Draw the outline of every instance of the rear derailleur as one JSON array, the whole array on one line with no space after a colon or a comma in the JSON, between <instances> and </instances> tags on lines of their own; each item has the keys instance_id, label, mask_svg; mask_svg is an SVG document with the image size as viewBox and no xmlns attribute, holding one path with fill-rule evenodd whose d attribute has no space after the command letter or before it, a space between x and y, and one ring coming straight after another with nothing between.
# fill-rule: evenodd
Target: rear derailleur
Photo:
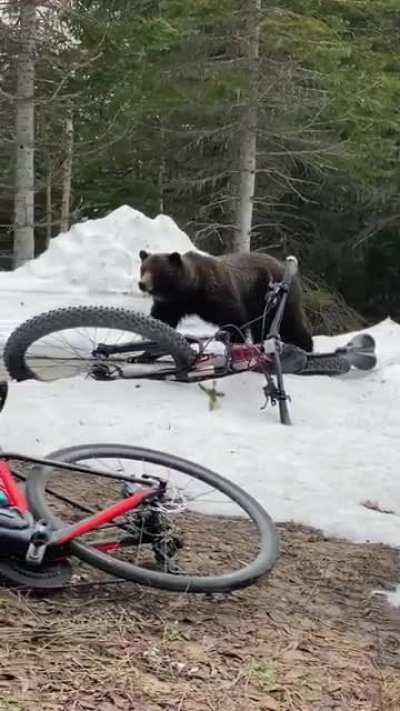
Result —
<instances>
[{"instance_id":1,"label":"rear derailleur","mask_svg":"<svg viewBox=\"0 0 400 711\"><path fill-rule=\"evenodd\" d=\"M173 530L166 516L157 506L157 502L153 500L152 504L131 515L129 527L129 533L133 540L133 543L137 545L147 544L151 546L156 561L163 571L170 574L178 574L181 572L177 564L176 560L179 550L183 548L183 543L182 536L178 536ZM128 483L124 483L121 491L122 495L126 498L135 494L137 490L137 485Z\"/></svg>"}]
</instances>

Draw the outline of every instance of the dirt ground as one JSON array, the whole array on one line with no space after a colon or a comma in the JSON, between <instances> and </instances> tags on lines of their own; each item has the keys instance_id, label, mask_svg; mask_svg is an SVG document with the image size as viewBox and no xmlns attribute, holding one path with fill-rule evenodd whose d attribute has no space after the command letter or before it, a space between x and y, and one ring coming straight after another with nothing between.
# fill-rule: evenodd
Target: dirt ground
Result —
<instances>
[{"instance_id":1,"label":"dirt ground","mask_svg":"<svg viewBox=\"0 0 400 711\"><path fill-rule=\"evenodd\" d=\"M213 597L163 594L128 584L78 587L45 599L0 589L0 711L75 711L86 710L107 711L130 709L137 711L362 711L397 711L400 707L400 612L388 606L382 596L370 593L388 586L399 577L398 553L383 546L356 545L325 539L317 532L294 526L281 526L282 556L271 576L252 588L227 596Z\"/></svg>"}]
</instances>

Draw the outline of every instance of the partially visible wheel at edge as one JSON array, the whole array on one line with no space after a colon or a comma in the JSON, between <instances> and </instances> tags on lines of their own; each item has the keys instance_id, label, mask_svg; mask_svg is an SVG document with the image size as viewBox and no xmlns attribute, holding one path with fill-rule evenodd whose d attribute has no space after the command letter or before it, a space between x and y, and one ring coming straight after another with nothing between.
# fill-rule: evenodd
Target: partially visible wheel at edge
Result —
<instances>
[{"instance_id":1,"label":"partially visible wheel at edge","mask_svg":"<svg viewBox=\"0 0 400 711\"><path fill-rule=\"evenodd\" d=\"M53 452L46 457L54 461L74 463L108 472L108 462L116 460L122 465L127 461L131 468L138 463L162 468L187 476L194 486L207 485L216 497L223 494L248 519L258 538L254 543L254 557L247 564L239 553L240 567L232 572L214 575L178 574L145 568L130 562L120 560L85 543L75 541L70 544L72 553L87 563L112 575L143 585L175 592L206 593L226 592L245 587L252 584L271 570L279 555L279 539L277 530L271 518L257 501L235 484L221 476L195 463L165 453L147 449L120 445L107 444L101 445L94 444L73 447ZM34 514L51 522L57 528L70 522L54 514L45 497L53 495L57 471L52 467L35 467L27 482L27 495ZM232 548L227 551L227 541L233 548L235 539L223 518L209 514L205 528L213 532L214 521L223 527L225 551L230 562ZM73 472L65 472L67 492L71 490L73 478L83 476ZM207 547L211 541L204 539L199 541L200 551L207 552ZM194 557L195 563L201 565L201 558ZM106 463L99 467L100 460ZM82 500L86 500L82 489ZM92 459L96 464L88 464ZM235 518L239 523L243 519ZM240 544L241 539L236 537Z\"/></svg>"},{"instance_id":2,"label":"partially visible wheel at edge","mask_svg":"<svg viewBox=\"0 0 400 711\"><path fill-rule=\"evenodd\" d=\"M109 331L111 342L123 342L121 334L125 334L125 340L129 340L129 334L153 341L171 356L178 369L184 369L190 366L196 356L183 336L167 325L155 319L135 312L117 308L89 306L58 309L40 314L23 323L10 335L5 347L3 357L8 372L12 378L19 381L27 379L52 379L66 376L62 369L68 361L72 366L72 375L84 371L83 362L90 368L89 354L85 357L83 347L86 335L88 354L95 346L95 335L85 333L84 329L94 329L94 334L100 329L99 342ZM48 372L50 377L40 377L40 367ZM53 342L49 339L46 353L46 340L40 340L53 335ZM29 349L34 346L39 350L39 356ZM66 334L72 336L69 344ZM69 347L70 356L66 356Z\"/></svg>"}]
</instances>

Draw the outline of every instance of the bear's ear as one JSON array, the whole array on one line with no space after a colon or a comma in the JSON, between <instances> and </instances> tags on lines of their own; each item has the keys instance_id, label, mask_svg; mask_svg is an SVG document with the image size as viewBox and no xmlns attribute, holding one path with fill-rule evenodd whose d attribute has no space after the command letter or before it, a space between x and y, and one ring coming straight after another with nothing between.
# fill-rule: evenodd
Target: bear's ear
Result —
<instances>
[{"instance_id":1,"label":"bear's ear","mask_svg":"<svg viewBox=\"0 0 400 711\"><path fill-rule=\"evenodd\" d=\"M149 253L148 252L144 250L140 250L139 255L141 261L144 261L149 255Z\"/></svg>"},{"instance_id":2,"label":"bear's ear","mask_svg":"<svg viewBox=\"0 0 400 711\"><path fill-rule=\"evenodd\" d=\"M175 266L181 266L182 262L182 258L180 254L177 252L172 252L174 253L170 253L168 258L169 258L170 263L174 265Z\"/></svg>"}]
</instances>

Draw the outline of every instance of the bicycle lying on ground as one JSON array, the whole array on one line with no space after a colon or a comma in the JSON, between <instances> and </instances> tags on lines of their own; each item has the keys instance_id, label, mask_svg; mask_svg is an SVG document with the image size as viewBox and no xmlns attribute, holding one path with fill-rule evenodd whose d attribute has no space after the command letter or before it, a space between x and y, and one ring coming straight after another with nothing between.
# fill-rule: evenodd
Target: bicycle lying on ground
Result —
<instances>
[{"instance_id":1,"label":"bicycle lying on ground","mask_svg":"<svg viewBox=\"0 0 400 711\"><path fill-rule=\"evenodd\" d=\"M164 453L143 448L111 444L94 444L72 447L54 452L43 459L7 452L0 452L0 575L8 581L28 589L47 590L62 588L68 585L72 572L70 557L74 556L94 567L119 578L144 585L174 592L207 593L228 592L251 585L271 570L278 556L279 542L277 531L270 517L258 503L238 486L217 474L192 462ZM0 383L0 411L7 398L7 383ZM25 481L25 491L18 485L17 480Z\"/></svg>"},{"instance_id":2,"label":"bicycle lying on ground","mask_svg":"<svg viewBox=\"0 0 400 711\"><path fill-rule=\"evenodd\" d=\"M23 323L10 335L4 350L4 360L10 376L17 380L29 379L50 380L82 374L97 380L134 379L178 380L184 382L196 382L224 377L248 370L262 371L267 381L264 391L268 402L279 404L281 423L290 424L286 393L282 374L315 375L341 375L353 368L368 370L376 365L375 342L371 335L363 333L356 336L343 347L329 353L307 353L297 347L282 343L279 331L291 282L297 271L297 260L293 257L287 257L282 281L266 286L266 303L264 312L260 317L269 327L261 344L246 343L243 332L243 343L232 342L229 326L220 330L211 338L185 337L167 325L152 318L123 309L96 307L79 307L53 310L39 315Z\"/></svg>"}]
</instances>

